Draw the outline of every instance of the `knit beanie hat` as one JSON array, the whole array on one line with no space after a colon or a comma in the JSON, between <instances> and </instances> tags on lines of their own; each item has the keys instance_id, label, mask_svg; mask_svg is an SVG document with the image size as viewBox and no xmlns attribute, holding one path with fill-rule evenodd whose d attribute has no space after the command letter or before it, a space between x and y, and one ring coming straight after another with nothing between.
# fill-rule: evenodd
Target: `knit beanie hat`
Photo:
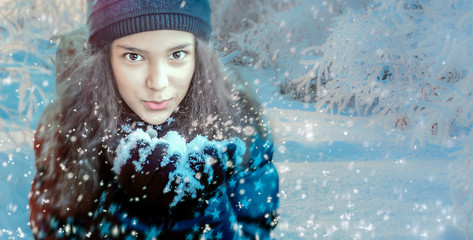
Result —
<instances>
[{"instance_id":1,"label":"knit beanie hat","mask_svg":"<svg viewBox=\"0 0 473 240\"><path fill-rule=\"evenodd\" d=\"M203 40L208 41L210 37L211 28L210 17L210 6L208 0L88 0L89 7L88 11L89 43L94 47L101 47L114 40L125 36L145 31L162 30L178 30L192 33L197 37Z\"/></svg>"}]
</instances>

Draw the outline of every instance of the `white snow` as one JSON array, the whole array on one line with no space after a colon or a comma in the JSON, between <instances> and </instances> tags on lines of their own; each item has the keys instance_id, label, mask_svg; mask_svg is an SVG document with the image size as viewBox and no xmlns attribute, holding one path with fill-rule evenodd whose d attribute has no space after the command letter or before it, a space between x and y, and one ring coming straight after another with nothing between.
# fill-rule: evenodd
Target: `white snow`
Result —
<instances>
[{"instance_id":1,"label":"white snow","mask_svg":"<svg viewBox=\"0 0 473 240\"><path fill-rule=\"evenodd\" d=\"M209 176L207 185L212 183L214 172L213 166L225 170L228 157L224 157L224 154L219 154L219 163L222 166L216 166L213 157L204 153L204 149L209 148L223 150L230 143L234 143L237 147L234 156L237 164L240 160L245 151L244 141L234 139L220 142L216 141L209 141L207 137L198 135L187 144L185 138L175 131L169 131L163 138L151 138L149 134L139 128L131 131L127 137L122 139L117 149L117 156L113 164L113 170L118 176L121 172L121 169L123 165L131 162L135 167L136 172L141 173L143 167L150 161L159 161L162 168L171 163L175 169L169 173L169 179L163 192L173 191L177 194L172 201L171 206L172 207L179 203L184 197L189 196L193 198L197 197L197 191L204 189L206 185L197 180L195 166L203 166L202 174L206 174ZM155 157L161 157L161 159L149 157L158 144L165 149L165 155ZM138 144L142 144L138 150L139 159L130 159L137 156L132 156L131 152L136 150ZM176 162L170 162L171 157L175 157Z\"/></svg>"}]
</instances>

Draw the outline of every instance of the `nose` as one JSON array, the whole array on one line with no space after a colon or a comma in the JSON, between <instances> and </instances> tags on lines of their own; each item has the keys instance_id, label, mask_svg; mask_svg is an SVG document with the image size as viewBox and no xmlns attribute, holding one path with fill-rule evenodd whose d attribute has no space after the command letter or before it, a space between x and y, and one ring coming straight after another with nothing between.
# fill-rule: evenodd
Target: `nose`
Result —
<instances>
[{"instance_id":1,"label":"nose","mask_svg":"<svg viewBox=\"0 0 473 240\"><path fill-rule=\"evenodd\" d=\"M158 91L165 89L169 84L168 73L167 75L166 66L160 63L156 64L157 63L150 65L150 69L146 83L148 88Z\"/></svg>"}]
</instances>

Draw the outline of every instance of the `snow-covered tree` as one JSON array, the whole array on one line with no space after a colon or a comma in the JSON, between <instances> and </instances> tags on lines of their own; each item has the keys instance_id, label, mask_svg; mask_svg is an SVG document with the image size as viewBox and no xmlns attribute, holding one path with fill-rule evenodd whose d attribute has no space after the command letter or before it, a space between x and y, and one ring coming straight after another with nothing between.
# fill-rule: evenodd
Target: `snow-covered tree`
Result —
<instances>
[{"instance_id":1,"label":"snow-covered tree","mask_svg":"<svg viewBox=\"0 0 473 240\"><path fill-rule=\"evenodd\" d=\"M395 127L412 130L418 141L422 142L447 143L450 136L462 134L468 131L473 122L471 118L471 76L472 68L469 62L473 54L471 30L469 23L473 12L470 1L421 1L405 0L391 1L383 0L371 2L365 11L357 11L347 8L345 13L337 18L331 30L331 34L323 44L306 47L302 52L300 63L309 69L304 74L298 77L289 76L283 85L285 91L304 101L317 101L316 108L328 111L344 111L359 115L374 115L383 123L387 123L389 127Z\"/></svg>"},{"instance_id":2,"label":"snow-covered tree","mask_svg":"<svg viewBox=\"0 0 473 240\"><path fill-rule=\"evenodd\" d=\"M308 0L260 1L247 1L213 0L215 9L220 9L214 13L214 27L216 31L214 37L223 45L218 47L225 54L232 54L234 64L250 65L256 67L269 65L279 67L282 73L291 72L299 67L300 53L304 48L316 44L322 44L329 33L327 27L332 21L333 17L340 15L344 8L348 7L357 9L366 4L367 0L341 1L325 1L321 0L313 1Z\"/></svg>"},{"instance_id":3,"label":"snow-covered tree","mask_svg":"<svg viewBox=\"0 0 473 240\"><path fill-rule=\"evenodd\" d=\"M281 92L305 102L314 102L318 111L336 113L343 112L360 116L369 115L378 123L389 129L398 128L410 133L413 146L429 143L448 148L463 149L458 160L463 161L459 166L452 189L452 196L457 205L456 209L467 231L473 221L472 206L470 197L473 165L471 158L473 153L468 145L471 141L471 129L473 125L473 66L470 61L473 57L473 5L472 1L458 0L437 1L429 0L383 0L361 1L316 1L284 1L284 8L269 8L263 3L254 5L247 11L259 13L257 18L245 18L246 26L230 36L228 41L236 45L246 59L240 57L236 63L257 67L270 65L276 68L281 86Z\"/></svg>"},{"instance_id":4,"label":"snow-covered tree","mask_svg":"<svg viewBox=\"0 0 473 240\"><path fill-rule=\"evenodd\" d=\"M0 88L3 92L0 96L0 132L9 135L13 132L28 130L35 124L34 116L38 116L37 112L44 106L44 101L48 98L43 90L47 86L54 83L54 51L44 52L48 50L53 50L56 43L55 38L77 27L79 23L85 20L86 0L77 1L47 0L48 1L28 0L26 1L0 1ZM51 79L38 78L34 75L50 75ZM24 135L23 140L30 142L31 136ZM18 139L18 137L10 136L10 140Z\"/></svg>"}]
</instances>

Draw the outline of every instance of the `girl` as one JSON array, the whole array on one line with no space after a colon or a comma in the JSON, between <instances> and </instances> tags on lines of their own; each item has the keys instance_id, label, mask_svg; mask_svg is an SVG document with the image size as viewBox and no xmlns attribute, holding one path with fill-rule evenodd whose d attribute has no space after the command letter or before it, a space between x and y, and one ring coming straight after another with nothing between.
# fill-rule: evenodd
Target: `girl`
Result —
<instances>
[{"instance_id":1,"label":"girl","mask_svg":"<svg viewBox=\"0 0 473 240\"><path fill-rule=\"evenodd\" d=\"M96 0L89 3L88 24L89 30L88 45L64 65L64 71L57 77L57 97L42 114L35 136L35 153L37 172L33 182L30 197L30 222L35 239L267 239L277 222L278 194L278 175L271 161L273 151L269 128L263 117L259 106L233 83L226 82L216 58L208 49L210 30L210 9L208 0L183 1L179 0Z\"/></svg>"}]
</instances>

